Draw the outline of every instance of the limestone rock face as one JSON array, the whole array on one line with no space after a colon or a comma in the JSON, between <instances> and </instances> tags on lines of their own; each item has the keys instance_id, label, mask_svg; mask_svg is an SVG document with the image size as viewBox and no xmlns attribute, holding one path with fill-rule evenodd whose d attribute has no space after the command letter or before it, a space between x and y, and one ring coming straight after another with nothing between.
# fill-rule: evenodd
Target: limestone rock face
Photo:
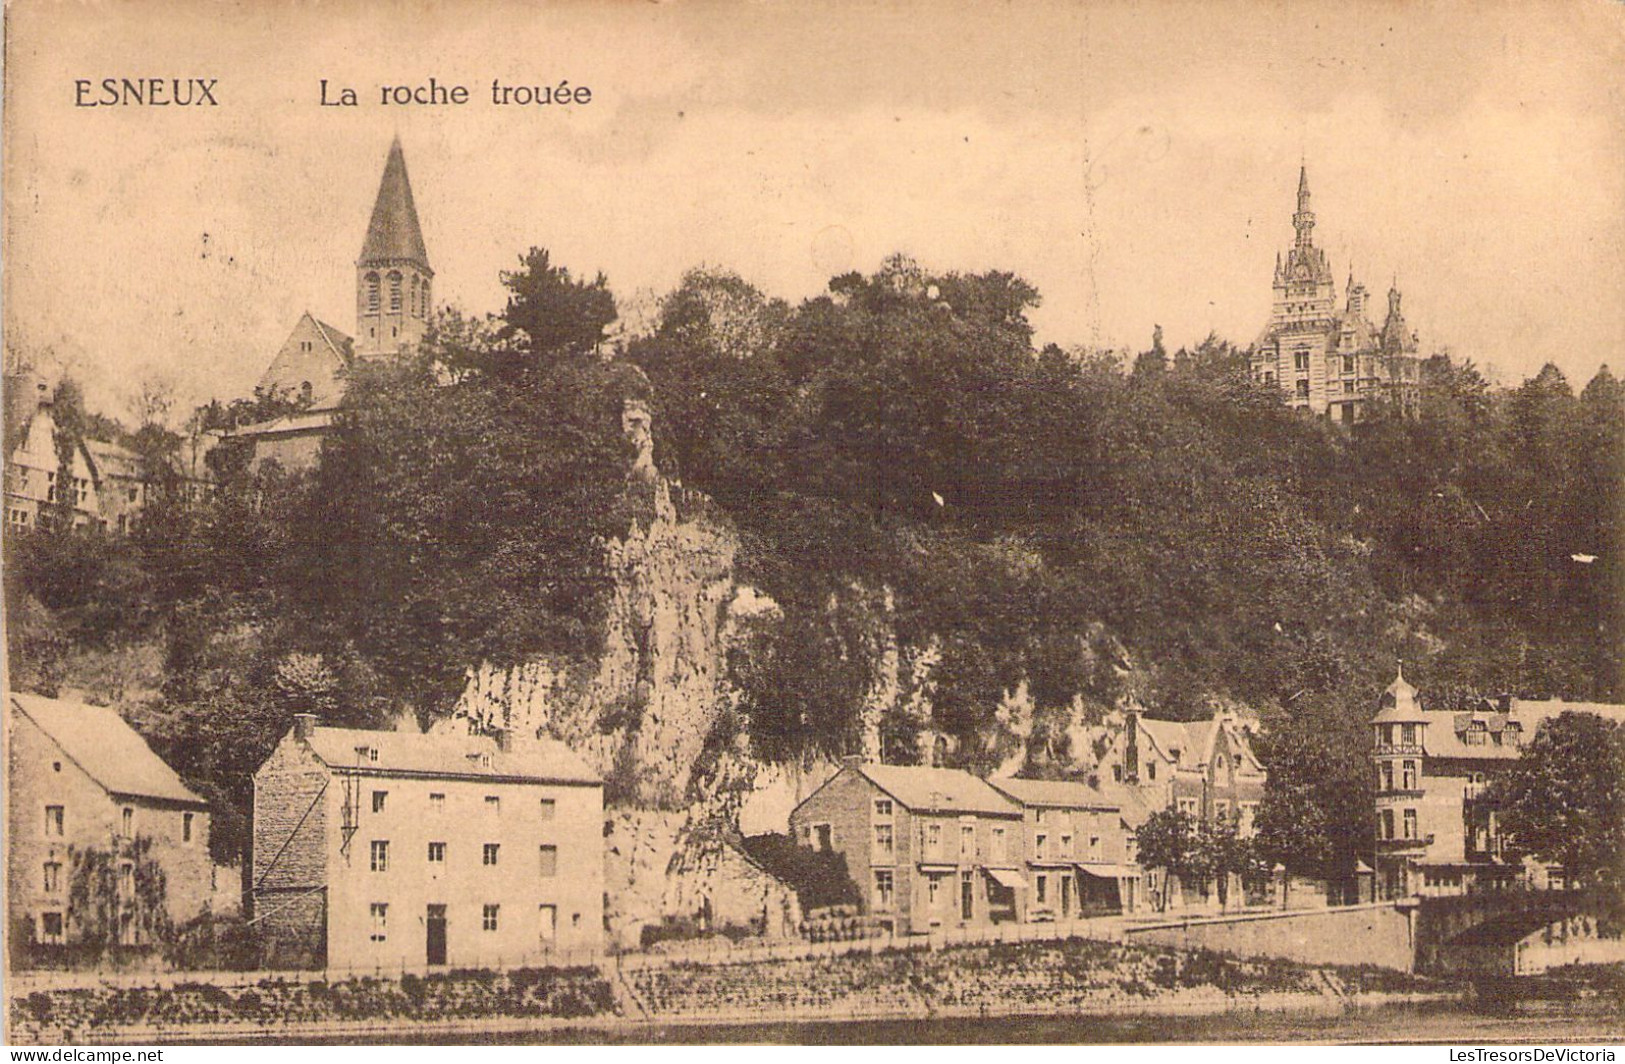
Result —
<instances>
[{"instance_id":1,"label":"limestone rock face","mask_svg":"<svg viewBox=\"0 0 1625 1064\"><path fill-rule=\"evenodd\" d=\"M684 803L693 770L717 717L736 701L726 673L728 651L749 625L767 623L779 612L772 600L734 581L733 566L739 540L731 528L704 515L679 517L668 481L654 483L652 517L605 546L614 587L605 620L602 654L592 661L541 659L503 670L484 664L472 670L455 714L482 728L509 728L556 736L576 749L609 782L608 801L672 809Z\"/></svg>"}]
</instances>

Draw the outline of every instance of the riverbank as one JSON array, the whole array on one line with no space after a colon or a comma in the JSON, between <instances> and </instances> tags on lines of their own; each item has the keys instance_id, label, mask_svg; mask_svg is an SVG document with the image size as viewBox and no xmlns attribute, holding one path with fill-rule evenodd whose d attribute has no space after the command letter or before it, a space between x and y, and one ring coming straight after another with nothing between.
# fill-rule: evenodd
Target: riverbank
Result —
<instances>
[{"instance_id":1,"label":"riverbank","mask_svg":"<svg viewBox=\"0 0 1625 1064\"><path fill-rule=\"evenodd\" d=\"M1335 1016L1360 1007L1456 999L1463 988L1378 969L1335 969L1264 960L1242 960L1206 952L1076 939L1055 942L855 953L843 956L636 967L462 971L418 977L325 980L286 974L227 986L192 981L147 987L120 985L36 990L9 1002L8 1025L13 1043L111 1042L156 1044L235 1042L667 1041L686 1030L717 1034L694 1041L747 1040L728 1035L802 1024L809 1036L829 1024L871 1023L917 1025L922 1033L1002 1018L1008 1035L1022 1029L1021 1017L1101 1018L1248 1015L1286 1012Z\"/></svg>"}]
</instances>

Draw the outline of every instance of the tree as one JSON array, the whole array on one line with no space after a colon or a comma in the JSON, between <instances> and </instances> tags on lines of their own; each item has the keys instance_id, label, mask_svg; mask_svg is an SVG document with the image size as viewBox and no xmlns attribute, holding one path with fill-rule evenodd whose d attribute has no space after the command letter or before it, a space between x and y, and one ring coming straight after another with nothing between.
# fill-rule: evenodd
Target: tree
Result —
<instances>
[{"instance_id":1,"label":"tree","mask_svg":"<svg viewBox=\"0 0 1625 1064\"><path fill-rule=\"evenodd\" d=\"M521 269L502 273L502 283L510 291L498 340L516 342L517 350L530 357L524 363L510 357L514 348L497 348L488 364L493 369L523 371L527 365L539 368L541 362L580 357L596 350L617 316L616 305L605 276L600 272L591 282L574 279L567 268L553 265L548 250L534 247L520 258Z\"/></svg>"},{"instance_id":2,"label":"tree","mask_svg":"<svg viewBox=\"0 0 1625 1064\"><path fill-rule=\"evenodd\" d=\"M1144 868L1157 869L1162 872L1161 889L1157 896L1157 906L1160 912L1166 909L1170 901L1172 880L1176 875L1182 879L1191 875L1197 866L1197 825L1192 817L1176 809L1166 809L1153 814L1137 829L1135 834L1137 861Z\"/></svg>"},{"instance_id":3,"label":"tree","mask_svg":"<svg viewBox=\"0 0 1625 1064\"><path fill-rule=\"evenodd\" d=\"M1571 879L1625 886L1625 726L1592 713L1567 712L1543 722L1517 761L1492 784L1488 798L1499 810L1501 826L1513 852L1560 864Z\"/></svg>"}]
</instances>

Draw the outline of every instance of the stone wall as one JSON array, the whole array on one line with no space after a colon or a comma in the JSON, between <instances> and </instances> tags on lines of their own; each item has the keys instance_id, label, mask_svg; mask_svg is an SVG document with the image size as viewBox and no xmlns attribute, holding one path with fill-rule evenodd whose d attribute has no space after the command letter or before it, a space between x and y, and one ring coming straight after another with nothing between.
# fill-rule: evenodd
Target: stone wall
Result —
<instances>
[{"instance_id":1,"label":"stone wall","mask_svg":"<svg viewBox=\"0 0 1625 1064\"><path fill-rule=\"evenodd\" d=\"M1127 940L1132 943L1151 943L1185 949L1205 949L1241 957L1269 957L1311 964L1369 965L1409 972L1414 970L1414 949L1408 916L1390 903L1276 913L1258 913L1126 927Z\"/></svg>"},{"instance_id":2,"label":"stone wall","mask_svg":"<svg viewBox=\"0 0 1625 1064\"><path fill-rule=\"evenodd\" d=\"M261 930L269 963L294 967L324 963L326 954L327 802L323 793L331 778L304 741L289 733L255 775L250 878L253 916Z\"/></svg>"}]
</instances>

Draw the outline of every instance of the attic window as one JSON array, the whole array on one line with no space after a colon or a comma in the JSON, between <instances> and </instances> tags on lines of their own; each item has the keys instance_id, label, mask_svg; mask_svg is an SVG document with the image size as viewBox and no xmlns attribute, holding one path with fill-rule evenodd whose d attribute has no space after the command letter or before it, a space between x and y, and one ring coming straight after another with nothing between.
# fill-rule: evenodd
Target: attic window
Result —
<instances>
[{"instance_id":1,"label":"attic window","mask_svg":"<svg viewBox=\"0 0 1625 1064\"><path fill-rule=\"evenodd\" d=\"M379 753L377 747L367 746L359 746L355 748L358 761L366 761L370 763L376 763L379 758Z\"/></svg>"}]
</instances>

